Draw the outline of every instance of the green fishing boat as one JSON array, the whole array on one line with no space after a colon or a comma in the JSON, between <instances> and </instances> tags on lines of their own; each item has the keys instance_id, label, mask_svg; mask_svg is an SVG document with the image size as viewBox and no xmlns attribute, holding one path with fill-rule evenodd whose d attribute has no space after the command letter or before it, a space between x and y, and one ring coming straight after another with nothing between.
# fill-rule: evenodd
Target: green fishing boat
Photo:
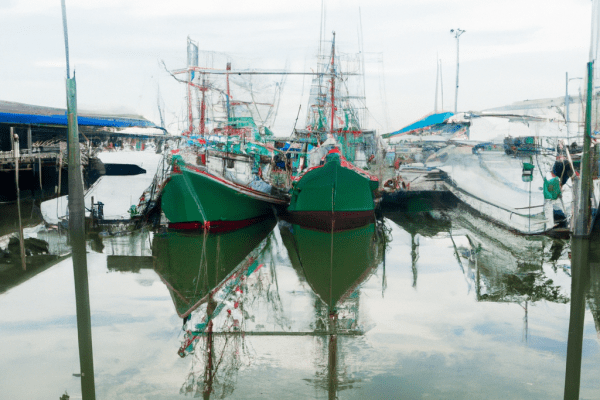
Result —
<instances>
[{"instance_id":1,"label":"green fishing boat","mask_svg":"<svg viewBox=\"0 0 600 400\"><path fill-rule=\"evenodd\" d=\"M247 185L239 184L212 173L206 167L187 164L181 160L177 160L172 172L163 190L161 201L162 210L169 222L169 228L176 229L205 229L213 232L237 229L250 225L266 217L273 216L273 207L284 206L288 203L284 198L273 196L255 189Z\"/></svg>"},{"instance_id":2,"label":"green fishing boat","mask_svg":"<svg viewBox=\"0 0 600 400\"><path fill-rule=\"evenodd\" d=\"M374 193L378 188L378 179L348 162L340 153L339 149L334 147L325 157L322 165L310 168L304 173L298 176L293 186L290 204L287 211L289 215L288 219L306 227L322 230L340 230L349 229L374 222Z\"/></svg>"},{"instance_id":3,"label":"green fishing boat","mask_svg":"<svg viewBox=\"0 0 600 400\"><path fill-rule=\"evenodd\" d=\"M363 168L368 168L374 157L376 150L375 131L363 129L359 121L359 107L352 102L357 98L349 92L347 76L335 50L335 33L334 33L330 56L321 56L318 68L319 74L314 77L309 102L307 128L301 131L295 131L295 136L299 138L309 137L317 140L317 145L308 154L308 169L296 175L292 186L290 204L284 218L307 227L324 230L340 230L353 228L374 222L375 201L379 184L378 178L366 172Z\"/></svg>"},{"instance_id":4,"label":"green fishing boat","mask_svg":"<svg viewBox=\"0 0 600 400\"><path fill-rule=\"evenodd\" d=\"M261 171L271 163L270 153L266 146L266 138L273 135L263 119L258 125L252 113L260 104L231 98L229 75L231 70L231 63L223 70L198 66L198 46L188 39L188 68L172 71L173 76L180 74L187 75L186 81L188 92L188 111L189 127L182 134L185 138L177 143L178 148L171 150L170 159L171 170L161 191L161 207L171 229L182 229L220 231L242 228L274 214L273 207L287 207L289 195L278 190L262 179ZM219 76L225 78L226 91L219 89L215 81ZM208 119L206 110L211 110L213 114L226 112L226 115ZM196 109L200 110L196 118L192 111ZM198 99L197 107L192 102L194 97ZM211 96L205 96L207 91L213 92ZM246 73L240 70L234 76ZM195 97L192 91L198 92Z\"/></svg>"}]
</instances>

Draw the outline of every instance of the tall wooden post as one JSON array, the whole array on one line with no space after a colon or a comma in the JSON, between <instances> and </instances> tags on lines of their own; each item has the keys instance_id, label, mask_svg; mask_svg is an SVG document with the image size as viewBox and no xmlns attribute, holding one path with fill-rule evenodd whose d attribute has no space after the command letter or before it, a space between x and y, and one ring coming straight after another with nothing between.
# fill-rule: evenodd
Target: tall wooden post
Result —
<instances>
[{"instance_id":1,"label":"tall wooden post","mask_svg":"<svg viewBox=\"0 0 600 400\"><path fill-rule=\"evenodd\" d=\"M590 161L591 143L591 136L592 132L591 125L591 121L593 82L593 62L587 63L587 94L586 99L585 122L583 148L583 152L580 171L581 187L579 198L579 206L577 210L575 226L575 236L583 237L589 235L591 219L591 165Z\"/></svg>"},{"instance_id":2,"label":"tall wooden post","mask_svg":"<svg viewBox=\"0 0 600 400\"><path fill-rule=\"evenodd\" d=\"M83 399L95 399L95 390L92 345L91 316L90 311L85 232L85 213L83 184L80 155L79 137L77 121L76 84L75 79L67 79L68 141L68 181L69 193L68 198L69 220L69 239L72 249L72 254L74 273L80 362Z\"/></svg>"},{"instance_id":3,"label":"tall wooden post","mask_svg":"<svg viewBox=\"0 0 600 400\"><path fill-rule=\"evenodd\" d=\"M95 392L92 339L86 250L85 237L85 210L83 185L77 116L76 83L75 78L70 79L68 65L68 45L65 0L62 0L62 7L67 65L66 93L67 97L68 137L68 180L69 194L68 198L69 218L69 238L72 250L72 255L74 274L80 366L82 394L83 399L95 399Z\"/></svg>"},{"instance_id":4,"label":"tall wooden post","mask_svg":"<svg viewBox=\"0 0 600 400\"><path fill-rule=\"evenodd\" d=\"M42 170L41 155L38 154L38 167L39 177L40 191L41 193L40 198L44 197L43 196L43 191L42 174Z\"/></svg>"},{"instance_id":5,"label":"tall wooden post","mask_svg":"<svg viewBox=\"0 0 600 400\"><path fill-rule=\"evenodd\" d=\"M61 195L62 180L61 182L62 175L62 151L59 150L58 159L58 178L57 195L58 199Z\"/></svg>"},{"instance_id":6,"label":"tall wooden post","mask_svg":"<svg viewBox=\"0 0 600 400\"><path fill-rule=\"evenodd\" d=\"M19 160L20 156L19 147L19 139L18 135L14 134L14 128L10 126L10 134L13 151L14 160L15 164L15 180L17 199L18 218L19 230L20 254L22 270L26 270L26 264L24 244L24 236L22 224L21 213L20 195L19 178Z\"/></svg>"},{"instance_id":7,"label":"tall wooden post","mask_svg":"<svg viewBox=\"0 0 600 400\"><path fill-rule=\"evenodd\" d=\"M31 154L32 148L32 135L31 126L28 126L27 131L27 148Z\"/></svg>"}]
</instances>

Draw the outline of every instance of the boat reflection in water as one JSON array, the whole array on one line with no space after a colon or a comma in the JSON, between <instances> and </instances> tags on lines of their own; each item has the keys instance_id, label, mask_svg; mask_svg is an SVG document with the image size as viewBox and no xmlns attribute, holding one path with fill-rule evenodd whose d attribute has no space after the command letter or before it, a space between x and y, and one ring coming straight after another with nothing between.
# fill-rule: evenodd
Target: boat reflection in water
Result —
<instances>
[{"instance_id":1,"label":"boat reflection in water","mask_svg":"<svg viewBox=\"0 0 600 400\"><path fill-rule=\"evenodd\" d=\"M172 298L175 305L178 316L187 320L193 310L209 301L209 295L219 289L233 272L252 264L258 251L258 247L272 230L275 225L275 220L271 218L238 230L213 234L192 234L175 231L155 235L152 248L155 259L155 270L169 289Z\"/></svg>"},{"instance_id":2,"label":"boat reflection in water","mask_svg":"<svg viewBox=\"0 0 600 400\"><path fill-rule=\"evenodd\" d=\"M567 303L570 276L568 254L569 244L567 240L553 238L545 236L525 236L509 232L486 221L459 210L452 217L452 229L450 234L459 263L475 288L477 301L506 302L518 303L524 308L526 325L528 304L542 300L558 303ZM527 335L527 324L524 334Z\"/></svg>"},{"instance_id":3,"label":"boat reflection in water","mask_svg":"<svg viewBox=\"0 0 600 400\"><path fill-rule=\"evenodd\" d=\"M211 394L221 398L233 393L236 374L242 364L240 355L244 352L244 338L239 334L244 328L244 303L248 295L249 282L263 265L260 261L263 254L269 251L275 220L271 218L241 229L224 233L187 234L173 231L155 236L153 243L154 268L168 288L179 317L183 318L184 337L178 353L181 357L193 356L190 372L180 390L181 394L191 394L197 397L210 398Z\"/></svg>"},{"instance_id":4,"label":"boat reflection in water","mask_svg":"<svg viewBox=\"0 0 600 400\"><path fill-rule=\"evenodd\" d=\"M323 360L317 360L317 365L325 367L325 372L317 372L315 379L304 379L317 387L327 391L330 399L336 399L338 391L352 388L358 381L348 376L343 365L345 352L340 347L342 341L353 336L363 335L366 331L358 322L359 304L359 287L370 275L374 273L383 260L386 240L382 223L370 224L359 228L336 232L325 232L308 229L300 226L280 223L280 232L293 266L300 278L308 283L316 295L315 308L316 320L314 324L314 334L321 345Z\"/></svg>"},{"instance_id":5,"label":"boat reflection in water","mask_svg":"<svg viewBox=\"0 0 600 400\"><path fill-rule=\"evenodd\" d=\"M411 264L413 276L413 288L417 288L418 269L417 264L419 257L420 237L427 237L431 238L441 233L449 233L451 230L451 220L439 210L433 210L429 211L409 212L387 212L383 215L411 235Z\"/></svg>"},{"instance_id":6,"label":"boat reflection in water","mask_svg":"<svg viewBox=\"0 0 600 400\"><path fill-rule=\"evenodd\" d=\"M422 213L390 213L385 216L411 234L413 279L413 288L417 283L419 237L425 237L443 240L450 239L458 265L461 269L469 290L474 290L477 302L517 303L524 309L524 340L528 341L528 308L530 304L539 301L549 301L555 303L567 303L570 277L568 253L570 241L542 236L525 236L512 233L485 220L460 206L452 210L438 210Z\"/></svg>"},{"instance_id":7,"label":"boat reflection in water","mask_svg":"<svg viewBox=\"0 0 600 400\"><path fill-rule=\"evenodd\" d=\"M281 222L280 233L297 274L310 285L314 292L316 321L310 324L312 331L290 329L290 324L281 324L272 331L265 331L263 325L257 324L265 319L282 322L282 309L278 294L275 270L272 266L278 252L274 243L274 235L269 235L273 222L261 226L253 226L225 234L192 237L173 233L155 238L153 247L156 258L156 270L169 288L179 316L184 318L184 338L178 353L181 357L192 356L191 368L180 392L206 398L230 396L234 391L238 371L246 358L251 359L245 339L250 336L315 336L321 342L327 367L325 373L317 373L317 378L306 380L328 391L330 398L335 398L338 391L351 386L354 381L347 378L339 365L342 360L338 337L362 335L365 330L358 324L358 286L374 272L382 260L384 249L381 227L371 224L355 229L338 232L320 232ZM257 303L267 304L268 310L260 309Z\"/></svg>"}]
</instances>

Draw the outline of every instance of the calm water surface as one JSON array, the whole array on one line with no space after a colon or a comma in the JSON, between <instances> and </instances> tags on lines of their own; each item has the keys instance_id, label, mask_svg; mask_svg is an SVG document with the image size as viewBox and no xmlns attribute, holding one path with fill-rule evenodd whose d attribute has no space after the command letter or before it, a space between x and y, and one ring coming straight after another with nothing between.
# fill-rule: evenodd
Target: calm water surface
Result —
<instances>
[{"instance_id":1,"label":"calm water surface","mask_svg":"<svg viewBox=\"0 0 600 400\"><path fill-rule=\"evenodd\" d=\"M570 242L544 238L526 239L499 229L462 210L449 212L388 213L383 222L335 234L318 232L271 220L235 232L206 235L143 232L121 236L97 236L87 243L96 391L98 399L256 398L373 399L561 399L564 391L571 294ZM81 398L79 363L72 261L67 257L19 282L4 282L0 299L0 399L55 399L67 391L72 398ZM600 286L599 259L592 248L591 269L585 285L585 315L581 356L581 399L600 399ZM48 242L55 255L66 250L64 235L46 230L30 234Z\"/></svg>"}]
</instances>

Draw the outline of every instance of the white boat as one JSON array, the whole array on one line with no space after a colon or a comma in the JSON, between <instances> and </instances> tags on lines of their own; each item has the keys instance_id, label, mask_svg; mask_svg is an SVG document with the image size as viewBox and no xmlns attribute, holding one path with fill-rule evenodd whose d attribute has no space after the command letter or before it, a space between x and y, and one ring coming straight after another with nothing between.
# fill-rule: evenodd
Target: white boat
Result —
<instances>
[{"instance_id":1,"label":"white boat","mask_svg":"<svg viewBox=\"0 0 600 400\"><path fill-rule=\"evenodd\" d=\"M568 233L572 210L572 182L570 178L575 168L569 156L563 131L565 127L554 109L537 109L517 110L495 110L482 113L434 114L399 131L387 135L391 146L395 143L410 143L409 164L400 166L410 172L413 165L419 165L423 171L442 170L443 189L450 192L460 200L487 219L510 230L521 234ZM423 163L414 164L420 149ZM396 167L398 176L406 180L404 176L400 168ZM398 145L396 144L396 159L398 159Z\"/></svg>"},{"instance_id":2,"label":"white boat","mask_svg":"<svg viewBox=\"0 0 600 400\"><path fill-rule=\"evenodd\" d=\"M557 154L550 150L541 152L540 147L523 154L507 154L503 144L466 145L451 145L430 157L425 165L440 169L447 174L443 182L447 190L484 217L510 230L521 234L564 233L568 232L568 223L571 213L572 194L569 182L561 187L561 195L552 199L548 192L555 192L560 179L552 177L552 171L555 166ZM538 143L542 139L530 139ZM566 175L564 181L570 181Z\"/></svg>"}]
</instances>

